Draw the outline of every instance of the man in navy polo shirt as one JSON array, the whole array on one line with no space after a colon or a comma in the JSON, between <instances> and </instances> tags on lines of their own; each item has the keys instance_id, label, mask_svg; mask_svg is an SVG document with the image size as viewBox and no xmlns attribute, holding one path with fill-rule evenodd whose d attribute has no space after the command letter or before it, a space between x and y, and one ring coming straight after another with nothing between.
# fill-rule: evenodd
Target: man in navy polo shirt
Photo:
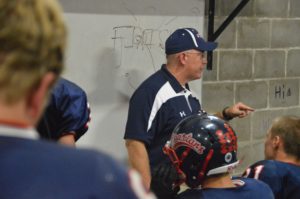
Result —
<instances>
[{"instance_id":1,"label":"man in navy polo shirt","mask_svg":"<svg viewBox=\"0 0 300 199\"><path fill-rule=\"evenodd\" d=\"M189 89L188 82L201 78L205 66L207 62L204 52L214 50L218 44L211 42L205 42L200 36L196 30L192 28L185 28L183 29L178 29L169 36L165 44L165 50L167 57L167 63L162 65L161 69L144 81L136 90L130 100L128 118L124 137L128 153L131 166L139 171L143 178L145 185L150 189L151 175L157 166L166 160L162 150L167 140L169 140L172 132L177 123L187 116L198 113L202 110L199 100L195 97ZM237 117L241 118L247 116L253 109L241 103L237 103L231 107L225 108L222 112L215 114L219 117L228 120ZM155 193L159 196L161 194Z\"/></svg>"}]
</instances>

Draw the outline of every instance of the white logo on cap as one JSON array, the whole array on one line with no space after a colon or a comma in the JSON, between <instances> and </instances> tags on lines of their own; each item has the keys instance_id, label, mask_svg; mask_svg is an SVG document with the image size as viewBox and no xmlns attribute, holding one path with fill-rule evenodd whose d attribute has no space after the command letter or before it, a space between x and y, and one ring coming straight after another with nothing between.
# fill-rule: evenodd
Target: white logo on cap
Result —
<instances>
[{"instance_id":1,"label":"white logo on cap","mask_svg":"<svg viewBox=\"0 0 300 199\"><path fill-rule=\"evenodd\" d=\"M190 35L191 36L194 43L197 48L198 46L196 39L194 35L190 30L186 29L185 29Z\"/></svg>"}]
</instances>

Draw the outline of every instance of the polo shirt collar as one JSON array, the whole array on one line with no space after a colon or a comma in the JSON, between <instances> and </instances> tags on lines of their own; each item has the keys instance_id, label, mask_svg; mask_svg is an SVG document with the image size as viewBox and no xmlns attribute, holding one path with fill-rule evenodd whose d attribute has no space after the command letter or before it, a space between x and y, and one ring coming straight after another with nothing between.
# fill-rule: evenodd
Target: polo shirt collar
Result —
<instances>
[{"instance_id":1,"label":"polo shirt collar","mask_svg":"<svg viewBox=\"0 0 300 199\"><path fill-rule=\"evenodd\" d=\"M19 138L34 139L38 139L39 137L38 133L36 131L33 127L23 128L16 127L7 125L2 125L1 123L0 128L0 136L16 137Z\"/></svg>"},{"instance_id":2,"label":"polo shirt collar","mask_svg":"<svg viewBox=\"0 0 300 199\"><path fill-rule=\"evenodd\" d=\"M173 75L167 70L166 65L167 64L163 64L161 67L161 71L162 71L164 75L167 79L171 85L172 87L176 92L177 93L181 92L186 89L181 86L181 85ZM187 84L185 86L187 90L188 88L189 90L189 85Z\"/></svg>"}]
</instances>

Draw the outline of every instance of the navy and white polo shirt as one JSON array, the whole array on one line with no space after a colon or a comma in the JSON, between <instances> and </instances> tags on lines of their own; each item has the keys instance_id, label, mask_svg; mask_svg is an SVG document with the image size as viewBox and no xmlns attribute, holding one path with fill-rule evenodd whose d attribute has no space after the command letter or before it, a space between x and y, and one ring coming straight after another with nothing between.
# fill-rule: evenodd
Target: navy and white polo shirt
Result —
<instances>
[{"instance_id":1,"label":"navy and white polo shirt","mask_svg":"<svg viewBox=\"0 0 300 199\"><path fill-rule=\"evenodd\" d=\"M172 74L167 70L165 65L163 65L160 70L155 73L145 80L136 90L130 100L128 116L124 138L125 139L132 139L141 141L145 143L148 153L150 161L150 165L152 169L156 165L164 160L167 160L167 156L163 154L162 149L168 139L169 140L172 132L177 123L187 116L198 113L202 108L198 99L192 95L191 91L187 88L182 87Z\"/></svg>"}]
</instances>

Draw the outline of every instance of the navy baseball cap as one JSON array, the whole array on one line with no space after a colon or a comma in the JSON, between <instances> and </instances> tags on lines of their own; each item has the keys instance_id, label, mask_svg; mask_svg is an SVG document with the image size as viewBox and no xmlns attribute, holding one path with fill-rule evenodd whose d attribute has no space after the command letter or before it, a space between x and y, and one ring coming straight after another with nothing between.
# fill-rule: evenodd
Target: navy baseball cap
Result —
<instances>
[{"instance_id":1,"label":"navy baseball cap","mask_svg":"<svg viewBox=\"0 0 300 199\"><path fill-rule=\"evenodd\" d=\"M200 51L210 51L214 50L217 46L217 43L213 42L207 42L202 38L200 36L197 30L192 28L181 28L183 29L178 29L171 34L167 39L165 43L165 53L168 55L177 53L188 50L193 49Z\"/></svg>"}]
</instances>

